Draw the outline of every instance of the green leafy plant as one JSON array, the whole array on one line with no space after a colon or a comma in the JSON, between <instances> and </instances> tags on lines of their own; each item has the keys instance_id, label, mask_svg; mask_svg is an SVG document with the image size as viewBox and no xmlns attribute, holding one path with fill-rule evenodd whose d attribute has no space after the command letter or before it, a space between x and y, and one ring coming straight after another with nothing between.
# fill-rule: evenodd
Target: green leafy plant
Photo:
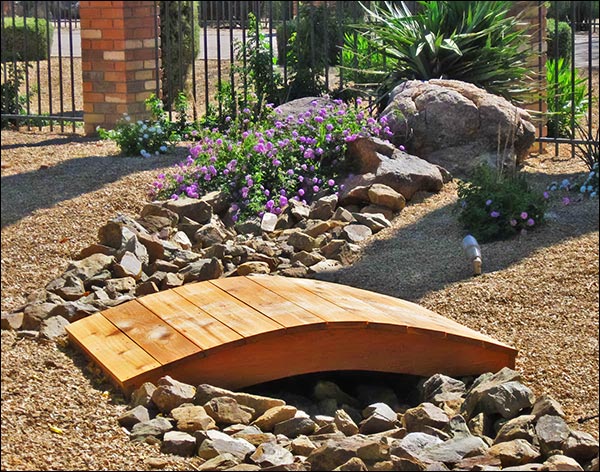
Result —
<instances>
[{"instance_id":1,"label":"green leafy plant","mask_svg":"<svg viewBox=\"0 0 600 472\"><path fill-rule=\"evenodd\" d=\"M2 63L2 75L7 72L7 80L0 85L1 107L1 111L2 115L22 115L26 113L27 95L20 94L20 87L24 79L25 71L25 66L21 63L11 63L13 64ZM10 127L17 127L19 122L18 118L1 118L1 128L4 129Z\"/></svg>"},{"instance_id":2,"label":"green leafy plant","mask_svg":"<svg viewBox=\"0 0 600 472\"><path fill-rule=\"evenodd\" d=\"M527 47L527 32L517 28L517 18L509 15L510 2L504 1L452 1L418 2L420 9L413 15L402 1L400 5L387 1L382 5L377 4L367 11L374 21L364 28L364 33L371 43L373 48L385 54L389 71L377 93L378 99L382 100L399 81L410 79L426 80L436 78L452 79L470 82L491 92L514 100L527 91L522 81L529 71L527 62L531 49Z\"/></svg>"},{"instance_id":3,"label":"green leafy plant","mask_svg":"<svg viewBox=\"0 0 600 472\"><path fill-rule=\"evenodd\" d=\"M159 1L161 53L162 73L162 96L165 109L170 110L179 93L186 90L187 82L191 72L191 66L198 52L200 28L198 24L198 17L197 13L199 1L185 2Z\"/></svg>"},{"instance_id":4,"label":"green leafy plant","mask_svg":"<svg viewBox=\"0 0 600 472\"><path fill-rule=\"evenodd\" d=\"M553 59L564 58L567 62L571 60L572 52L572 33L571 26L567 23L562 21L556 22L553 18L548 18L547 21L546 31L547 35L547 52L548 58Z\"/></svg>"},{"instance_id":5,"label":"green leafy plant","mask_svg":"<svg viewBox=\"0 0 600 472\"><path fill-rule=\"evenodd\" d=\"M119 147L123 155L148 157L168 152L175 144L183 139L198 134L193 124L188 122L186 113L187 107L187 100L184 93L180 92L173 103L179 118L175 121L170 121L167 113L164 109L164 104L154 93L144 102L152 115L151 119L132 122L131 117L126 113L111 131L98 127L97 132L101 138L113 140Z\"/></svg>"},{"instance_id":6,"label":"green leafy plant","mask_svg":"<svg viewBox=\"0 0 600 472\"><path fill-rule=\"evenodd\" d=\"M546 61L547 92L546 98L549 120L547 125L549 137L570 137L572 134L571 130L581 118L585 116L588 109L588 104L586 79L579 77L575 71L574 77L569 65L562 57L555 61L551 59Z\"/></svg>"},{"instance_id":7,"label":"green leafy plant","mask_svg":"<svg viewBox=\"0 0 600 472\"><path fill-rule=\"evenodd\" d=\"M249 127L250 108L242 110L239 117L232 120L231 125L225 133L215 129L202 131L200 141L190 149L190 155L170 173L160 174L154 183L152 198L177 199L181 197L198 198L213 190L223 190L229 195L231 202L231 218L241 221L268 212L279 214L292 199L309 203L316 198L340 191L340 178L352 169L345 158L346 144L364 135L388 137L390 132L385 119L378 121L368 115L358 107L351 107L338 100L324 104L314 100L307 111L296 116L292 115L286 116L275 111Z\"/></svg>"},{"instance_id":8,"label":"green leafy plant","mask_svg":"<svg viewBox=\"0 0 600 472\"><path fill-rule=\"evenodd\" d=\"M345 78L358 84L370 83L376 81L381 77L381 73L376 72L385 69L384 56L378 51L374 51L366 38L356 32L346 32L344 35L344 45L342 51L341 67Z\"/></svg>"},{"instance_id":9,"label":"green leafy plant","mask_svg":"<svg viewBox=\"0 0 600 472\"><path fill-rule=\"evenodd\" d=\"M537 228L543 223L545 211L547 207L547 194L539 194L532 190L525 177L521 174L508 175L493 169L487 165L481 165L475 169L473 176L470 180L458 182L458 201L456 209L459 221L465 229L481 242L485 242L506 239L519 233Z\"/></svg>"}]
</instances>

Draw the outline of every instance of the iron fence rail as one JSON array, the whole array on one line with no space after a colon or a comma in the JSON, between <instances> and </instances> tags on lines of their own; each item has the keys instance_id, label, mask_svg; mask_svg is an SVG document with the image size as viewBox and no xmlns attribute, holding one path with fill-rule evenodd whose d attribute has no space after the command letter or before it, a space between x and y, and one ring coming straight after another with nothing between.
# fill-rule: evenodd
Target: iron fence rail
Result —
<instances>
[{"instance_id":1,"label":"iron fence rail","mask_svg":"<svg viewBox=\"0 0 600 472\"><path fill-rule=\"evenodd\" d=\"M288 37L297 28L298 2L294 1L154 1L156 16L155 66L157 79L155 92L160 96L165 94L172 97L178 90L185 90L191 99L191 115L196 121L212 108L223 114L223 102L215 97L225 83L230 83L234 94L247 94L250 77L234 72L234 66L240 66L248 73L249 58L247 54L238 54L239 47L257 44L259 37L263 37L268 47L270 61L275 64L285 84L289 84L291 72L288 62ZM83 119L79 16L76 2L2 2L10 7L1 11L2 28L14 27L17 16L26 19L45 18L53 27L47 30L46 59L18 60L13 51L9 51L2 34L2 84L9 82L12 75L22 72L19 96L15 97L17 110L20 102L23 109L18 113L2 112L2 120L10 119L30 127L59 127L62 133L69 124L73 131ZM537 142L555 145L570 144L573 152L577 144L594 144L593 131L597 129L598 103L593 94L593 78L598 75L598 36L600 24L598 19L581 19L578 2L537 2L549 5L555 16L555 36L561 19L567 22L571 31L571 95L573 95L575 77L584 76L589 104L583 124L587 137L576 134L575 104L572 100L570 129L567 136L546 136L540 123ZM179 64L189 68L190 80L183 81L184 73L176 81L163 78L177 75L172 67L161 66L161 55L164 50L176 52L183 58L185 22L181 20L183 11L191 11L192 56L191 64ZM311 29L306 44L296 45L310 49L309 61L318 62L318 55L326 53L334 41L338 49L343 40L343 31L340 27L337 36L321 35ZM350 84L346 72L334 61L327 60L319 65L326 89L332 92L341 90ZM329 16L339 25L347 15L358 19L362 11L357 2L321 1L321 7L329 9ZM160 23L158 16L161 2L167 15L174 16L176 21ZM567 18L559 17L557 4L571 3ZM546 33L538 32L537 52L543 55ZM538 103L539 113L543 112L544 104L542 98ZM26 50L29 46L25 35L22 47ZM251 28L250 14L257 19ZM163 41L159 40L162 29Z\"/></svg>"}]
</instances>

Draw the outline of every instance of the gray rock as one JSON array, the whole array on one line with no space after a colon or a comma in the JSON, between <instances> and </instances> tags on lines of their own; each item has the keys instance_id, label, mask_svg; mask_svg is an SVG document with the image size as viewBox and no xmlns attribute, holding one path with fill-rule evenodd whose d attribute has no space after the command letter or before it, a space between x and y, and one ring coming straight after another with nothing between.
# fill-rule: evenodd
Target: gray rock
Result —
<instances>
[{"instance_id":1,"label":"gray rock","mask_svg":"<svg viewBox=\"0 0 600 472\"><path fill-rule=\"evenodd\" d=\"M373 233L377 233L381 230L391 226L390 221L381 214L357 213L353 213L354 217L359 224L364 225L370 228Z\"/></svg>"},{"instance_id":2,"label":"gray rock","mask_svg":"<svg viewBox=\"0 0 600 472\"><path fill-rule=\"evenodd\" d=\"M598 456L599 450L599 446L598 442L591 434L581 431L572 430L564 443L562 448L565 455L575 459L579 462L583 463L589 461Z\"/></svg>"},{"instance_id":3,"label":"gray rock","mask_svg":"<svg viewBox=\"0 0 600 472\"><path fill-rule=\"evenodd\" d=\"M180 431L169 431L164 434L161 448L161 452L169 454L173 454L181 456L193 456L196 451L196 438L188 433Z\"/></svg>"},{"instance_id":4,"label":"gray rock","mask_svg":"<svg viewBox=\"0 0 600 472\"><path fill-rule=\"evenodd\" d=\"M421 454L426 448L444 443L438 437L427 434L418 432L416 433L409 433L403 438L393 441L390 447L390 454L401 458L418 459Z\"/></svg>"},{"instance_id":5,"label":"gray rock","mask_svg":"<svg viewBox=\"0 0 600 472\"><path fill-rule=\"evenodd\" d=\"M262 232L260 219L256 218L250 218L243 222L237 223L235 225L235 230L237 234L245 235L249 234L250 235L260 235Z\"/></svg>"},{"instance_id":6,"label":"gray rock","mask_svg":"<svg viewBox=\"0 0 600 472\"><path fill-rule=\"evenodd\" d=\"M301 435L310 435L316 431L317 427L316 423L312 419L303 417L295 417L275 424L273 431L275 435L283 434L285 436L291 439L295 438Z\"/></svg>"},{"instance_id":7,"label":"gray rock","mask_svg":"<svg viewBox=\"0 0 600 472\"><path fill-rule=\"evenodd\" d=\"M516 107L503 98L489 93L471 84L459 81L432 79L424 82L413 80L398 85L391 93L390 101L381 116L386 118L394 135L390 140L396 145L405 144L408 151L434 164L442 166L454 175L465 176L481 161L496 166L499 126L503 143L510 137L506 151L502 150L504 168L514 169L525 157L535 138L535 129L530 116L525 110ZM410 139L406 139L410 129Z\"/></svg>"},{"instance_id":8,"label":"gray rock","mask_svg":"<svg viewBox=\"0 0 600 472\"><path fill-rule=\"evenodd\" d=\"M192 433L202 430L204 431L218 428L217 427L216 422L212 417L208 415L204 407L198 405L185 404L173 409L170 414L177 423L177 428L182 431Z\"/></svg>"},{"instance_id":9,"label":"gray rock","mask_svg":"<svg viewBox=\"0 0 600 472\"><path fill-rule=\"evenodd\" d=\"M333 215L338 203L338 196L334 194L322 197L317 200L312 204L310 209L309 218L313 219L324 220L329 220Z\"/></svg>"},{"instance_id":10,"label":"gray rock","mask_svg":"<svg viewBox=\"0 0 600 472\"><path fill-rule=\"evenodd\" d=\"M17 330L22 327L24 315L23 312L19 312L11 313L1 312L1 329L13 330Z\"/></svg>"},{"instance_id":11,"label":"gray rock","mask_svg":"<svg viewBox=\"0 0 600 472\"><path fill-rule=\"evenodd\" d=\"M196 387L196 394L194 400L195 404L203 405L213 398L224 396L234 398L240 405L244 405L252 408L257 416L261 415L271 408L285 405L285 400L241 392L235 392L206 384L201 384Z\"/></svg>"},{"instance_id":12,"label":"gray rock","mask_svg":"<svg viewBox=\"0 0 600 472\"><path fill-rule=\"evenodd\" d=\"M162 241L157 236L153 235L146 235L137 233L137 237L138 241L145 247L149 258L149 263L154 263L155 261L163 259L165 252L165 248Z\"/></svg>"},{"instance_id":13,"label":"gray rock","mask_svg":"<svg viewBox=\"0 0 600 472\"><path fill-rule=\"evenodd\" d=\"M494 445L488 449L487 454L490 456L499 458L503 467L518 466L536 461L536 459L540 458L540 451L524 439L515 439L510 441L499 443Z\"/></svg>"},{"instance_id":14,"label":"gray rock","mask_svg":"<svg viewBox=\"0 0 600 472\"><path fill-rule=\"evenodd\" d=\"M440 444L428 446L422 453L422 457L431 462L441 462L447 465L452 465L466 457L483 454L489 447L481 438L473 436L464 436L462 437L455 437Z\"/></svg>"},{"instance_id":15,"label":"gray rock","mask_svg":"<svg viewBox=\"0 0 600 472\"><path fill-rule=\"evenodd\" d=\"M562 449L563 443L566 441L570 434L570 429L565 420L559 416L545 415L538 419L535 428L536 435L538 439L542 453L546 455L553 450Z\"/></svg>"},{"instance_id":16,"label":"gray rock","mask_svg":"<svg viewBox=\"0 0 600 472\"><path fill-rule=\"evenodd\" d=\"M563 418L566 416L560 404L549 395L544 394L539 396L535 402L532 409L531 414L538 418L542 416L547 415L559 416Z\"/></svg>"},{"instance_id":17,"label":"gray rock","mask_svg":"<svg viewBox=\"0 0 600 472\"><path fill-rule=\"evenodd\" d=\"M334 399L341 404L346 403L357 406L358 402L356 399L345 392L334 382L326 380L320 380L315 385L313 389L313 395L316 400L330 399Z\"/></svg>"},{"instance_id":18,"label":"gray rock","mask_svg":"<svg viewBox=\"0 0 600 472\"><path fill-rule=\"evenodd\" d=\"M138 238L136 234L133 234L127 241L123 246L121 250L117 254L117 258L121 259L123 254L127 251L133 254L141 263L146 265L150 262L150 258L146 246L141 243Z\"/></svg>"},{"instance_id":19,"label":"gray rock","mask_svg":"<svg viewBox=\"0 0 600 472\"><path fill-rule=\"evenodd\" d=\"M233 238L233 234L226 227L219 217L213 215L212 219L195 232L194 236L194 240L199 247L204 248L210 247L211 245L224 242Z\"/></svg>"},{"instance_id":20,"label":"gray rock","mask_svg":"<svg viewBox=\"0 0 600 472\"><path fill-rule=\"evenodd\" d=\"M201 224L209 222L213 214L213 208L208 202L201 199L190 198L183 196L175 200L169 200L164 202L163 207L170 210L178 215L178 221L182 221L184 217L186 217Z\"/></svg>"},{"instance_id":21,"label":"gray rock","mask_svg":"<svg viewBox=\"0 0 600 472\"><path fill-rule=\"evenodd\" d=\"M261 220L261 230L267 232L273 232L275 229L278 222L278 216L273 213L265 212Z\"/></svg>"},{"instance_id":22,"label":"gray rock","mask_svg":"<svg viewBox=\"0 0 600 472\"><path fill-rule=\"evenodd\" d=\"M169 376L164 376L157 381L157 388L153 391L151 399L161 412L166 413L170 412L173 409L185 403L190 403L194 398L196 390L193 386L183 383L173 379Z\"/></svg>"},{"instance_id":23,"label":"gray rock","mask_svg":"<svg viewBox=\"0 0 600 472\"><path fill-rule=\"evenodd\" d=\"M206 412L210 417L214 419L216 423L221 425L242 424L249 424L252 418L253 414L247 411L243 410L235 399L231 397L223 396L223 397L214 397L203 405Z\"/></svg>"},{"instance_id":24,"label":"gray rock","mask_svg":"<svg viewBox=\"0 0 600 472\"><path fill-rule=\"evenodd\" d=\"M335 412L334 422L338 430L342 432L347 436L352 436L359 433L359 428L346 411L340 409Z\"/></svg>"},{"instance_id":25,"label":"gray rock","mask_svg":"<svg viewBox=\"0 0 600 472\"><path fill-rule=\"evenodd\" d=\"M505 367L498 372L492 375L484 375L479 377L467 393L463 404L460 411L469 419L477 413L482 412L489 414L499 413L503 418L508 419L515 417L521 410L532 406L534 399L534 394L530 389L519 382L521 376L515 371Z\"/></svg>"},{"instance_id":26,"label":"gray rock","mask_svg":"<svg viewBox=\"0 0 600 472\"><path fill-rule=\"evenodd\" d=\"M507 421L507 422L502 425L498 432L494 441L495 445L497 443L509 441L516 439L523 439L532 443L535 437L535 429L534 425L535 417L534 415L522 415Z\"/></svg>"},{"instance_id":27,"label":"gray rock","mask_svg":"<svg viewBox=\"0 0 600 472\"><path fill-rule=\"evenodd\" d=\"M114 265L114 272L117 277L131 277L136 280L140 279L142 275L142 263L132 252L126 251L123 255L120 261Z\"/></svg>"},{"instance_id":28,"label":"gray rock","mask_svg":"<svg viewBox=\"0 0 600 472\"><path fill-rule=\"evenodd\" d=\"M132 392L130 402L130 407L135 407L139 405L149 408L154 405L152 401L152 395L157 386L149 382L145 382L137 389Z\"/></svg>"},{"instance_id":29,"label":"gray rock","mask_svg":"<svg viewBox=\"0 0 600 472\"><path fill-rule=\"evenodd\" d=\"M386 185L402 195L407 201L411 199L415 193L420 191L431 192L438 192L443 186L443 179L438 167L416 156L398 150L390 157L378 154L379 163L377 171L349 177L343 182L345 189L356 187L368 187L377 183ZM344 190L340 196L340 200L344 206L356 201ZM368 201L368 193L365 201Z\"/></svg>"},{"instance_id":30,"label":"gray rock","mask_svg":"<svg viewBox=\"0 0 600 472\"><path fill-rule=\"evenodd\" d=\"M306 204L292 199L289 202L288 206L286 210L296 221L301 221L301 220L309 218L310 211L310 207Z\"/></svg>"},{"instance_id":31,"label":"gray rock","mask_svg":"<svg viewBox=\"0 0 600 472\"><path fill-rule=\"evenodd\" d=\"M55 306L49 313L49 317L56 316L62 316L70 322L73 322L77 320L88 316L98 311L98 308L93 305L79 301L67 302Z\"/></svg>"},{"instance_id":32,"label":"gray rock","mask_svg":"<svg viewBox=\"0 0 600 472\"><path fill-rule=\"evenodd\" d=\"M259 445L254 453L249 457L252 461L261 466L260 468L280 466L294 463L294 457L292 453L286 449L276 444L267 442Z\"/></svg>"},{"instance_id":33,"label":"gray rock","mask_svg":"<svg viewBox=\"0 0 600 472\"><path fill-rule=\"evenodd\" d=\"M172 242L176 244L180 247L185 250L190 250L192 247L192 243L190 239L187 234L183 231L177 231L173 236L171 239Z\"/></svg>"},{"instance_id":34,"label":"gray rock","mask_svg":"<svg viewBox=\"0 0 600 472\"><path fill-rule=\"evenodd\" d=\"M541 471L559 471L563 472L572 471L583 471L584 469L573 459L569 457L562 455L558 454L552 456L546 460L538 470Z\"/></svg>"},{"instance_id":35,"label":"gray rock","mask_svg":"<svg viewBox=\"0 0 600 472\"><path fill-rule=\"evenodd\" d=\"M299 231L295 231L290 234L288 239L288 243L297 251L305 251L309 252L317 246L316 240L312 237L303 232Z\"/></svg>"},{"instance_id":36,"label":"gray rock","mask_svg":"<svg viewBox=\"0 0 600 472\"><path fill-rule=\"evenodd\" d=\"M327 259L322 261L315 264L308 268L308 274L326 275L330 273L334 272L343 267L342 263L336 260L331 259Z\"/></svg>"},{"instance_id":37,"label":"gray rock","mask_svg":"<svg viewBox=\"0 0 600 472\"><path fill-rule=\"evenodd\" d=\"M90 254L88 257L79 260L70 262L69 266L67 268L67 272L71 273L82 280L91 278L97 274L107 270L110 271L115 261L115 257L111 255L107 255L100 253Z\"/></svg>"},{"instance_id":38,"label":"gray rock","mask_svg":"<svg viewBox=\"0 0 600 472\"><path fill-rule=\"evenodd\" d=\"M223 274L223 263L218 259L214 257L210 259L201 259L191 263L182 268L178 273L184 276L184 281L185 283L215 279L221 277Z\"/></svg>"},{"instance_id":39,"label":"gray rock","mask_svg":"<svg viewBox=\"0 0 600 472\"><path fill-rule=\"evenodd\" d=\"M118 292L123 293L129 292L135 289L136 285L136 280L132 277L124 277L120 278L109 279L105 281L105 289L107 293L113 292L114 293Z\"/></svg>"},{"instance_id":40,"label":"gray rock","mask_svg":"<svg viewBox=\"0 0 600 472\"><path fill-rule=\"evenodd\" d=\"M175 273L169 272L165 274L160 283L160 290L166 290L180 286L184 284L185 279L185 275L182 273ZM136 288L136 295L140 286L139 284ZM153 287L150 287L149 291L152 293ZM150 281L151 284L155 283Z\"/></svg>"},{"instance_id":41,"label":"gray rock","mask_svg":"<svg viewBox=\"0 0 600 472\"><path fill-rule=\"evenodd\" d=\"M146 422L150 420L149 410L144 405L138 405L133 408L124 412L118 417L118 421L120 425L126 428L130 429L136 424Z\"/></svg>"},{"instance_id":42,"label":"gray rock","mask_svg":"<svg viewBox=\"0 0 600 472\"><path fill-rule=\"evenodd\" d=\"M38 303L27 305L23 311L23 319L21 329L26 330L38 330L42 321L50 316L50 312L55 308L56 304L45 302L43 303Z\"/></svg>"},{"instance_id":43,"label":"gray rock","mask_svg":"<svg viewBox=\"0 0 600 472\"><path fill-rule=\"evenodd\" d=\"M41 321L39 329L39 334L40 338L52 340L56 340L67 336L66 327L70 324L68 320L63 317L59 315L60 316L51 316Z\"/></svg>"},{"instance_id":44,"label":"gray rock","mask_svg":"<svg viewBox=\"0 0 600 472\"><path fill-rule=\"evenodd\" d=\"M434 405L441 406L445 401L460 399L466 392L465 384L461 381L441 374L435 374L426 380L420 387L421 397L422 401L433 403Z\"/></svg>"},{"instance_id":45,"label":"gray rock","mask_svg":"<svg viewBox=\"0 0 600 472\"><path fill-rule=\"evenodd\" d=\"M314 450L306 459L311 465L311 470L318 470L322 471L333 470L345 463L352 458L356 457L358 449L366 443L372 441L357 436L353 436L336 441L332 440L327 441L321 446Z\"/></svg>"},{"instance_id":46,"label":"gray rock","mask_svg":"<svg viewBox=\"0 0 600 472\"><path fill-rule=\"evenodd\" d=\"M372 236L373 232L368 226L360 224L349 224L343 228L341 234L344 239L351 243L357 243L366 239Z\"/></svg>"},{"instance_id":47,"label":"gray rock","mask_svg":"<svg viewBox=\"0 0 600 472\"><path fill-rule=\"evenodd\" d=\"M240 461L244 461L248 455L252 454L257 448L244 439L234 438L226 434L216 430L209 430L200 434L207 437L200 444L198 452L198 456L204 459L211 459L219 455L230 454ZM197 442L201 436L196 436Z\"/></svg>"},{"instance_id":48,"label":"gray rock","mask_svg":"<svg viewBox=\"0 0 600 472\"><path fill-rule=\"evenodd\" d=\"M132 441L144 441L149 435L160 439L168 431L172 430L172 424L165 418L161 417L157 417L151 420L142 422L135 424L132 428L130 437Z\"/></svg>"},{"instance_id":49,"label":"gray rock","mask_svg":"<svg viewBox=\"0 0 600 472\"><path fill-rule=\"evenodd\" d=\"M206 461L199 466L198 466L196 470L201 471L210 471L233 470L242 470L237 467L241 467L244 464L240 464L240 460L231 454L225 453L224 454L218 455Z\"/></svg>"},{"instance_id":50,"label":"gray rock","mask_svg":"<svg viewBox=\"0 0 600 472\"><path fill-rule=\"evenodd\" d=\"M425 426L432 427L443 430L448 424L450 420L443 410L429 402L424 402L414 408L408 409L402 417L402 423L408 432L417 432L422 431Z\"/></svg>"}]
</instances>

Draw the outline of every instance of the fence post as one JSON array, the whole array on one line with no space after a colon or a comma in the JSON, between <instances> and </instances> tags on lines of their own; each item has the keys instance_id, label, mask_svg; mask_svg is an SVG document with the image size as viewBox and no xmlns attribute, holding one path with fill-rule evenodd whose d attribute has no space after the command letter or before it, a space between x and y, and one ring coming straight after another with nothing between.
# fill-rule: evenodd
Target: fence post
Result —
<instances>
[{"instance_id":1,"label":"fence post","mask_svg":"<svg viewBox=\"0 0 600 472\"><path fill-rule=\"evenodd\" d=\"M108 129L113 128L118 119L125 113L129 114L132 120L148 118L144 100L157 90L159 64L156 63L156 38L158 34L155 27L157 12L152 1L80 1L80 7L84 121L86 135L95 135L97 126Z\"/></svg>"}]
</instances>

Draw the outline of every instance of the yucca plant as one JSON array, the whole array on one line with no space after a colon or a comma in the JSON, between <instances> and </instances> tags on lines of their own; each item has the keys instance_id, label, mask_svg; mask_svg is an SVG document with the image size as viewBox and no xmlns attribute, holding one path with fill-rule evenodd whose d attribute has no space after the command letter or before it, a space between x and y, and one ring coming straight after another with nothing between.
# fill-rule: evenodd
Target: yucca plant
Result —
<instances>
[{"instance_id":1,"label":"yucca plant","mask_svg":"<svg viewBox=\"0 0 600 472\"><path fill-rule=\"evenodd\" d=\"M584 117L588 109L588 104L586 80L573 73L569 64L563 57L556 60L548 59L546 63L547 89L546 100L549 117L547 126L549 137L571 137L571 127L575 127L579 120Z\"/></svg>"},{"instance_id":2,"label":"yucca plant","mask_svg":"<svg viewBox=\"0 0 600 472\"><path fill-rule=\"evenodd\" d=\"M398 5L387 1L382 5L377 5L372 9L364 7L374 22L366 24L364 31L373 48L385 54L389 72L378 94L380 98L400 81L410 79L427 80L437 78L461 80L469 82L508 99L516 100L528 90L522 81L529 71L527 64L530 48L526 47L527 35L524 30L516 28L517 18L509 15L510 1L421 1L419 11L413 15L403 2Z\"/></svg>"}]
</instances>

